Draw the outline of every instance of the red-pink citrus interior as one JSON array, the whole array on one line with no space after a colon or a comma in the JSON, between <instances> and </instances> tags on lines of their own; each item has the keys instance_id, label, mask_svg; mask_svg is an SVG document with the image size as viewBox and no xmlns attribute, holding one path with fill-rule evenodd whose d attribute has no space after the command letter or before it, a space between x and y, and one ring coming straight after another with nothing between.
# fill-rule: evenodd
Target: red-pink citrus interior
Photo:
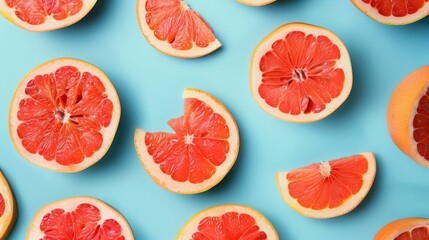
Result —
<instances>
[{"instance_id":1,"label":"red-pink citrus interior","mask_svg":"<svg viewBox=\"0 0 429 240\"><path fill-rule=\"evenodd\" d=\"M417 145L417 151L425 160L429 161L429 117L429 88L421 98L418 103L416 112L413 121L413 138Z\"/></svg>"},{"instance_id":2,"label":"red-pink citrus interior","mask_svg":"<svg viewBox=\"0 0 429 240\"><path fill-rule=\"evenodd\" d=\"M2 217L5 211L5 200L2 194L0 192L0 218Z\"/></svg>"},{"instance_id":3,"label":"red-pink citrus interior","mask_svg":"<svg viewBox=\"0 0 429 240\"><path fill-rule=\"evenodd\" d=\"M64 66L49 74L38 75L29 81L25 87L25 97L20 101L17 116L21 122L17 128L17 132L24 148L30 153L39 154L49 161L55 160L62 165L69 165L81 163L86 157L90 157L99 150L103 142L103 136L100 132L102 128L110 125L113 109L113 104L107 97L104 86L98 77L88 72L81 73L75 66Z\"/></svg>"},{"instance_id":4,"label":"red-pink citrus interior","mask_svg":"<svg viewBox=\"0 0 429 240\"><path fill-rule=\"evenodd\" d=\"M419 227L417 228L412 229L414 230L404 232L393 239L395 240L429 240L429 232L427 227Z\"/></svg>"},{"instance_id":5,"label":"red-pink citrus interior","mask_svg":"<svg viewBox=\"0 0 429 240\"><path fill-rule=\"evenodd\" d=\"M181 182L188 181L192 183L200 183L214 175L217 166L220 166L225 160L230 147L228 142L229 134L229 129L224 118L220 115L216 113L205 103L197 99L191 98L186 98L184 108L184 115L178 118L170 120L168 123L175 132L174 134L162 132L152 133L146 133L145 142L149 153L155 162L165 174L171 175L171 179Z\"/></svg>"},{"instance_id":6,"label":"red-pink citrus interior","mask_svg":"<svg viewBox=\"0 0 429 240\"><path fill-rule=\"evenodd\" d=\"M371 5L371 7L377 9L378 13L383 16L387 17L391 16L396 17L404 17L404 16L416 13L419 10L424 7L425 4L429 2L429 0L359 0L365 3Z\"/></svg>"},{"instance_id":7,"label":"red-pink citrus interior","mask_svg":"<svg viewBox=\"0 0 429 240\"><path fill-rule=\"evenodd\" d=\"M294 31L289 33L282 39L275 41L272 45L271 50L264 54L260 61L259 67L262 73L262 82L258 89L260 96L264 99L266 103L272 107L277 108L282 112L294 115L313 113L318 113L324 110L331 99L338 97L342 91L344 85L345 77L343 69L334 67L341 56L339 48L326 36L316 36L299 31Z\"/></svg>"}]
</instances>

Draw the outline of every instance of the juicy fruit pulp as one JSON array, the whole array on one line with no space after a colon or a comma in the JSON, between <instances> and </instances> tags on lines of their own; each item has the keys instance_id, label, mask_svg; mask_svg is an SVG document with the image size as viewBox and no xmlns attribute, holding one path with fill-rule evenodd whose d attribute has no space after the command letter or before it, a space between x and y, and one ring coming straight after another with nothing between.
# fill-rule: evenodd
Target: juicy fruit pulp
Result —
<instances>
[{"instance_id":1,"label":"juicy fruit pulp","mask_svg":"<svg viewBox=\"0 0 429 240\"><path fill-rule=\"evenodd\" d=\"M0 192L0 218L2 217L5 211L5 201L3 196Z\"/></svg>"},{"instance_id":2,"label":"juicy fruit pulp","mask_svg":"<svg viewBox=\"0 0 429 240\"><path fill-rule=\"evenodd\" d=\"M418 227L411 230L412 231L407 231L400 234L396 237L395 236L394 240L429 240L429 231L427 227Z\"/></svg>"},{"instance_id":3,"label":"juicy fruit pulp","mask_svg":"<svg viewBox=\"0 0 429 240\"><path fill-rule=\"evenodd\" d=\"M374 238L374 240L429 240L429 223L428 219L420 218L402 218L404 219L399 219L391 222L382 227L377 233Z\"/></svg>"},{"instance_id":4,"label":"juicy fruit pulp","mask_svg":"<svg viewBox=\"0 0 429 240\"><path fill-rule=\"evenodd\" d=\"M414 141L417 146L417 150L420 155L424 158L424 160L429 162L429 137L428 139L429 133L429 89L426 89L425 92L418 102L416 108L414 118L412 122L413 130L412 136Z\"/></svg>"},{"instance_id":5,"label":"juicy fruit pulp","mask_svg":"<svg viewBox=\"0 0 429 240\"><path fill-rule=\"evenodd\" d=\"M410 0L406 1L402 0L359 0L366 4L369 4L373 8L377 9L377 12L381 15L387 17L391 16L396 17L405 17L405 16L417 13L420 9L424 7L425 4L429 2L429 0Z\"/></svg>"}]
</instances>

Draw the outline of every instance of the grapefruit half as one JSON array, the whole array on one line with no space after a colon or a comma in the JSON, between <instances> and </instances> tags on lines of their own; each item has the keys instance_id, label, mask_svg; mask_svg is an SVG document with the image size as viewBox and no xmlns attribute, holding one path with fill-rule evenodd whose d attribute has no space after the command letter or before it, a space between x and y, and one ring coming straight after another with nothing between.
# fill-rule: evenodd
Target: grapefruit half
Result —
<instances>
[{"instance_id":1,"label":"grapefruit half","mask_svg":"<svg viewBox=\"0 0 429 240\"><path fill-rule=\"evenodd\" d=\"M17 215L17 210L15 200L11 189L6 179L0 170L0 239L3 240L7 239L7 237L12 230L15 224Z\"/></svg>"},{"instance_id":2,"label":"grapefruit half","mask_svg":"<svg viewBox=\"0 0 429 240\"><path fill-rule=\"evenodd\" d=\"M305 216L316 218L330 218L346 214L355 208L364 198L370 190L376 174L376 162L373 153L362 153L357 155L347 157L318 164L315 163L308 166L287 172L281 172L277 173L277 183L281 194L286 203L293 209Z\"/></svg>"},{"instance_id":3,"label":"grapefruit half","mask_svg":"<svg viewBox=\"0 0 429 240\"><path fill-rule=\"evenodd\" d=\"M140 129L136 129L134 142L137 153L142 164L154 181L162 187L170 191L183 194L192 194L207 191L223 179L235 163L239 149L239 137L238 128L234 119L224 105L211 95L200 90L187 88L182 96L185 100L184 107L184 115L178 118L172 119L167 123L176 133L156 132L146 132Z\"/></svg>"},{"instance_id":4,"label":"grapefruit half","mask_svg":"<svg viewBox=\"0 0 429 240\"><path fill-rule=\"evenodd\" d=\"M352 3L361 11L371 18L377 21L385 24L394 25L403 25L415 22L428 15L429 13L429 0L406 0L408 1L400 0L351 0Z\"/></svg>"},{"instance_id":5,"label":"grapefruit half","mask_svg":"<svg viewBox=\"0 0 429 240\"><path fill-rule=\"evenodd\" d=\"M395 89L389 101L387 112L387 123L390 134L395 144L406 154L420 164L429 168L429 87L429 64L414 71L402 80Z\"/></svg>"},{"instance_id":6,"label":"grapefruit half","mask_svg":"<svg viewBox=\"0 0 429 240\"><path fill-rule=\"evenodd\" d=\"M80 60L63 58L49 61L35 68L24 77L17 88L12 100L9 115L9 127L10 135L17 150L24 158L37 165L52 170L62 172L77 172L85 169L94 164L104 156L112 142L119 122L121 110L118 96L114 87L106 75L99 68Z\"/></svg>"},{"instance_id":7,"label":"grapefruit half","mask_svg":"<svg viewBox=\"0 0 429 240\"><path fill-rule=\"evenodd\" d=\"M250 72L250 84L252 93L257 103L268 113L282 120L301 123L318 121L329 115L339 107L348 97L352 87L352 69L349 55L345 46L335 34L323 28L302 23L289 23L278 28L263 39L255 49L252 56Z\"/></svg>"},{"instance_id":8,"label":"grapefruit half","mask_svg":"<svg viewBox=\"0 0 429 240\"><path fill-rule=\"evenodd\" d=\"M241 205L220 205L202 211L190 219L182 228L176 239L179 240L222 240L226 239L231 240L240 240L244 239L255 240L279 240L276 230L272 225L263 215L253 208Z\"/></svg>"},{"instance_id":9,"label":"grapefruit half","mask_svg":"<svg viewBox=\"0 0 429 240\"><path fill-rule=\"evenodd\" d=\"M29 31L40 32L49 31L69 26L79 21L92 9L96 2L96 0L52 0L48 1L34 0L0 0L0 14L2 15L11 22L24 29Z\"/></svg>"},{"instance_id":10,"label":"grapefruit half","mask_svg":"<svg viewBox=\"0 0 429 240\"><path fill-rule=\"evenodd\" d=\"M137 5L137 14L140 27L143 34L149 43L156 49L168 55L183 58L194 58L206 55L218 49L221 45L208 24L198 13L193 10L182 0L138 0Z\"/></svg>"},{"instance_id":11,"label":"grapefruit half","mask_svg":"<svg viewBox=\"0 0 429 240\"><path fill-rule=\"evenodd\" d=\"M101 239L105 240L109 239L120 240L133 240L134 238L131 228L125 218L117 211L105 203L97 199L90 197L73 197L49 204L38 211L32 220L29 227L26 238L27 240L44 239L59 239L63 240L86 239Z\"/></svg>"},{"instance_id":12,"label":"grapefruit half","mask_svg":"<svg viewBox=\"0 0 429 240\"><path fill-rule=\"evenodd\" d=\"M251 6L263 6L267 5L276 1L277 0L237 0L238 2Z\"/></svg>"},{"instance_id":13,"label":"grapefruit half","mask_svg":"<svg viewBox=\"0 0 429 240\"><path fill-rule=\"evenodd\" d=\"M399 219L389 223L380 229L378 233L375 235L374 240L429 240L429 219L421 218L406 218L402 219Z\"/></svg>"}]
</instances>

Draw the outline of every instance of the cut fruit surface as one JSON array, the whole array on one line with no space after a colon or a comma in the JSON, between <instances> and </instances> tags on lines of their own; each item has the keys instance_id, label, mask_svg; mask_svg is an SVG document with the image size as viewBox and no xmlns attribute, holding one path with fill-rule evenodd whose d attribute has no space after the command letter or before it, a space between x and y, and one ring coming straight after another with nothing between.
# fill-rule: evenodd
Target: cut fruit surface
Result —
<instances>
[{"instance_id":1,"label":"cut fruit surface","mask_svg":"<svg viewBox=\"0 0 429 240\"><path fill-rule=\"evenodd\" d=\"M390 134L394 142L398 147L402 151L417 162L425 167L429 167L429 87L429 65L414 71L400 82L394 91L390 99L387 111L387 123Z\"/></svg>"},{"instance_id":2,"label":"cut fruit surface","mask_svg":"<svg viewBox=\"0 0 429 240\"><path fill-rule=\"evenodd\" d=\"M175 133L157 132L153 133L144 131L140 129L136 129L134 142L137 153L141 162L148 173L157 184L170 191L183 194L192 194L207 191L221 181L229 171L235 162L239 149L239 135L236 123L229 111L215 98L207 93L196 89L186 89L183 95L185 100L183 116L170 120L168 123Z\"/></svg>"},{"instance_id":3,"label":"cut fruit surface","mask_svg":"<svg viewBox=\"0 0 429 240\"><path fill-rule=\"evenodd\" d=\"M267 5L276 1L277 0L237 0L238 2L251 6L263 6Z\"/></svg>"},{"instance_id":4,"label":"cut fruit surface","mask_svg":"<svg viewBox=\"0 0 429 240\"><path fill-rule=\"evenodd\" d=\"M137 7L137 13L139 24L144 36L153 47L162 52L169 55L182 58L194 58L206 55L218 49L221 45L213 33L212 29L198 13L193 10L182 0L138 0Z\"/></svg>"},{"instance_id":5,"label":"cut fruit surface","mask_svg":"<svg viewBox=\"0 0 429 240\"><path fill-rule=\"evenodd\" d=\"M31 31L41 32L45 31L49 31L65 27L74 24L80 20L92 9L96 2L96 0L52 0L48 1L32 0L0 0L0 14L13 23L22 28Z\"/></svg>"},{"instance_id":6,"label":"cut fruit surface","mask_svg":"<svg viewBox=\"0 0 429 240\"><path fill-rule=\"evenodd\" d=\"M221 205L204 210L193 217L186 223L179 233L176 239L179 240L209 240L207 239L216 240L239 240L243 239L256 240L277 240L279 239L276 231L270 222L260 213L254 209L246 206L238 205Z\"/></svg>"},{"instance_id":7,"label":"cut fruit surface","mask_svg":"<svg viewBox=\"0 0 429 240\"><path fill-rule=\"evenodd\" d=\"M64 58L50 61L39 66L28 73L19 84L12 101L9 116L9 131L15 147L24 158L37 165L51 170L63 172L75 172L83 170L94 164L104 156L113 141L119 122L121 109L117 93L107 76L100 70L94 66L81 60Z\"/></svg>"},{"instance_id":8,"label":"cut fruit surface","mask_svg":"<svg viewBox=\"0 0 429 240\"><path fill-rule=\"evenodd\" d=\"M415 22L428 15L429 13L429 0L406 0L408 1L400 0L351 0L354 5L360 10L368 16L377 21L385 24L394 25L403 25Z\"/></svg>"},{"instance_id":9,"label":"cut fruit surface","mask_svg":"<svg viewBox=\"0 0 429 240\"><path fill-rule=\"evenodd\" d=\"M361 153L361 154L311 165L287 172L279 172L276 177L278 186L281 194L286 203L292 208L303 215L314 218L330 218L346 214L352 210L362 201L369 191L375 178L376 170L376 162L373 153Z\"/></svg>"},{"instance_id":10,"label":"cut fruit surface","mask_svg":"<svg viewBox=\"0 0 429 240\"><path fill-rule=\"evenodd\" d=\"M15 200L10 186L7 181L2 172L0 170L0 239L5 240L13 228L15 224L17 215L17 210Z\"/></svg>"},{"instance_id":11,"label":"cut fruit surface","mask_svg":"<svg viewBox=\"0 0 429 240\"><path fill-rule=\"evenodd\" d=\"M429 219L421 218L405 218L403 219L399 219L391 222L386 225L380 229L378 233L375 235L374 240L429 240Z\"/></svg>"},{"instance_id":12,"label":"cut fruit surface","mask_svg":"<svg viewBox=\"0 0 429 240\"><path fill-rule=\"evenodd\" d=\"M29 240L39 239L44 240L59 239L64 240L87 239L100 239L105 240L109 239L120 240L133 240L134 238L131 228L125 218L117 211L105 203L97 199L90 197L74 197L51 203L39 210L33 219L28 230L26 239Z\"/></svg>"},{"instance_id":13,"label":"cut fruit surface","mask_svg":"<svg viewBox=\"0 0 429 240\"><path fill-rule=\"evenodd\" d=\"M294 122L313 122L325 118L338 108L349 96L352 86L352 69L349 55L347 49L338 37L331 32L323 28L302 23L290 23L280 27L268 35L254 50L251 62L250 83L252 94L259 105L268 113L282 120Z\"/></svg>"}]
</instances>

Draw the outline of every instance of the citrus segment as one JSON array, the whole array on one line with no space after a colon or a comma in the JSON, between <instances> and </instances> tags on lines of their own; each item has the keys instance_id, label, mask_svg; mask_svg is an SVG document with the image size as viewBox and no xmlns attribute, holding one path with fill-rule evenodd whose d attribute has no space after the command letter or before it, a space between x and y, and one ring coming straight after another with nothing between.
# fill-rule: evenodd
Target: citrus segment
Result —
<instances>
[{"instance_id":1,"label":"citrus segment","mask_svg":"<svg viewBox=\"0 0 429 240\"><path fill-rule=\"evenodd\" d=\"M0 0L0 13L12 22L25 29L31 31L48 31L68 26L82 19L92 8L96 2L96 0L55 0L51 1L29 0Z\"/></svg>"},{"instance_id":2,"label":"citrus segment","mask_svg":"<svg viewBox=\"0 0 429 240\"><path fill-rule=\"evenodd\" d=\"M416 21L424 17L429 14L429 0L410 0L406 1L400 0L352 0L352 3L359 9L367 15L375 20L385 24L398 25L402 25L411 23Z\"/></svg>"},{"instance_id":3,"label":"citrus segment","mask_svg":"<svg viewBox=\"0 0 429 240\"><path fill-rule=\"evenodd\" d=\"M169 55L186 58L190 58L199 57L210 53L221 46L220 42L217 40L210 27L198 13L194 11L182 0L139 0L137 7L138 20L142 31L144 35L151 45L160 51Z\"/></svg>"},{"instance_id":4,"label":"citrus segment","mask_svg":"<svg viewBox=\"0 0 429 240\"><path fill-rule=\"evenodd\" d=\"M79 239L104 239L127 240L134 239L132 231L124 217L118 212L106 204L96 199L88 197L76 197L67 199L47 205L39 211L33 219L27 234L27 239L42 239L46 240L53 239L62 239L66 240Z\"/></svg>"},{"instance_id":5,"label":"citrus segment","mask_svg":"<svg viewBox=\"0 0 429 240\"><path fill-rule=\"evenodd\" d=\"M12 190L2 172L0 172L0 239L6 239L13 228L15 224L17 215L16 205Z\"/></svg>"},{"instance_id":6,"label":"citrus segment","mask_svg":"<svg viewBox=\"0 0 429 240\"><path fill-rule=\"evenodd\" d=\"M221 240L225 239L234 240L244 239L261 240L273 240L278 239L276 231L269 221L260 213L253 209L245 206L237 205L220 205L203 211L194 216L182 229L177 236L177 240L183 240L187 239L198 240L206 240L210 239L215 240Z\"/></svg>"},{"instance_id":7,"label":"citrus segment","mask_svg":"<svg viewBox=\"0 0 429 240\"><path fill-rule=\"evenodd\" d=\"M374 238L374 240L429 240L429 220L422 218L405 218L403 219L399 219L391 222L381 228L378 232Z\"/></svg>"},{"instance_id":8,"label":"citrus segment","mask_svg":"<svg viewBox=\"0 0 429 240\"><path fill-rule=\"evenodd\" d=\"M119 121L120 109L119 101L115 90L108 79L100 70L89 64L78 60L70 59L57 59L40 66L28 74L22 81L17 90L12 103L10 118L10 129L12 138L20 153L35 164L54 170L70 172L82 170L99 160L111 144Z\"/></svg>"},{"instance_id":9,"label":"citrus segment","mask_svg":"<svg viewBox=\"0 0 429 240\"><path fill-rule=\"evenodd\" d=\"M237 0L238 2L251 6L263 6L267 5L276 1L277 0Z\"/></svg>"},{"instance_id":10,"label":"citrus segment","mask_svg":"<svg viewBox=\"0 0 429 240\"><path fill-rule=\"evenodd\" d=\"M363 199L371 188L376 169L375 164L375 159L372 153L364 153L356 155L318 164L312 164L306 167L286 172L277 173L277 183L281 193L286 203L303 215L316 218L328 218L338 216L347 213L356 207Z\"/></svg>"},{"instance_id":11,"label":"citrus segment","mask_svg":"<svg viewBox=\"0 0 429 240\"><path fill-rule=\"evenodd\" d=\"M258 104L267 112L283 120L295 122L310 122L319 120L329 115L343 103L350 93L352 84L352 74L351 65L347 50L340 40L332 33L325 29L318 27L300 23L290 23L279 28L267 36L256 48L253 54L251 65L251 90Z\"/></svg>"},{"instance_id":12,"label":"citrus segment","mask_svg":"<svg viewBox=\"0 0 429 240\"><path fill-rule=\"evenodd\" d=\"M239 143L238 129L234 120L226 108L211 95L196 89L186 89L184 95L185 100L184 107L184 115L178 118L172 119L168 123L175 133L158 132L152 133L137 129L135 135L135 144L136 150L144 167L156 182L168 190L180 193L195 193L207 190L217 184L227 173L234 163L238 153Z\"/></svg>"}]
</instances>

